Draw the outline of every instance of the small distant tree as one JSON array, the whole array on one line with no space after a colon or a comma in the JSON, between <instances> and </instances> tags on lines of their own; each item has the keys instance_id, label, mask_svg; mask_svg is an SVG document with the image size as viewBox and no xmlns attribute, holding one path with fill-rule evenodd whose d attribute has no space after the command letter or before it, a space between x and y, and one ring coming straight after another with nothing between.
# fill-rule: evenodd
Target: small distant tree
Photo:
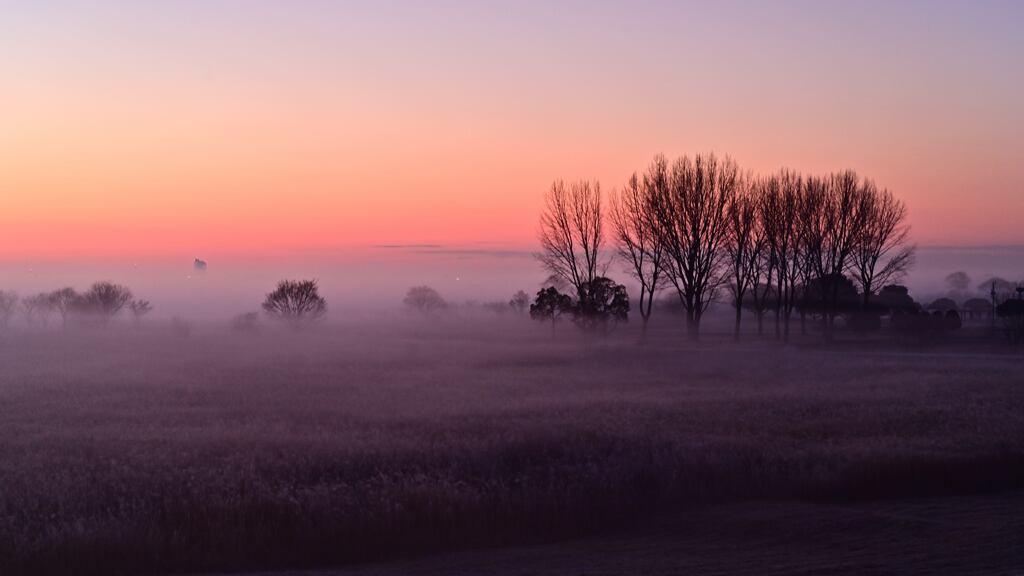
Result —
<instances>
[{"instance_id":1,"label":"small distant tree","mask_svg":"<svg viewBox=\"0 0 1024 576\"><path fill-rule=\"evenodd\" d=\"M53 310L53 304L48 294L43 293L22 299L22 306L26 321L30 325L34 325L38 320L44 327L48 322L49 317Z\"/></svg>"},{"instance_id":2,"label":"small distant tree","mask_svg":"<svg viewBox=\"0 0 1024 576\"><path fill-rule=\"evenodd\" d=\"M127 287L109 282L104 281L93 284L87 292L79 299L79 303L84 310L97 316L104 327L131 302L133 295Z\"/></svg>"},{"instance_id":3,"label":"small distant tree","mask_svg":"<svg viewBox=\"0 0 1024 576\"><path fill-rule=\"evenodd\" d=\"M11 319L15 312L18 299L18 297L16 293L12 291L6 291L0 290L0 328L7 328Z\"/></svg>"},{"instance_id":4,"label":"small distant tree","mask_svg":"<svg viewBox=\"0 0 1024 576\"><path fill-rule=\"evenodd\" d=\"M440 312L448 307L447 303L441 295L434 289L428 286L423 285L410 288L403 300L403 304L409 309L423 315L429 315Z\"/></svg>"},{"instance_id":5,"label":"small distant tree","mask_svg":"<svg viewBox=\"0 0 1024 576\"><path fill-rule=\"evenodd\" d=\"M959 297L968 291L971 283L971 279L967 273L962 271L957 271L945 276L945 282L948 289L948 293Z\"/></svg>"},{"instance_id":6,"label":"small distant tree","mask_svg":"<svg viewBox=\"0 0 1024 576\"><path fill-rule=\"evenodd\" d=\"M254 333L259 332L260 328L259 316L257 312L241 313L233 317L230 323L230 327L232 331L240 333Z\"/></svg>"},{"instance_id":7,"label":"small distant tree","mask_svg":"<svg viewBox=\"0 0 1024 576\"><path fill-rule=\"evenodd\" d=\"M630 308L628 293L624 285L618 284L606 277L598 277L582 285L581 298L573 309L573 319L578 326L587 331L599 331L606 332L610 324L628 321L628 315Z\"/></svg>"},{"instance_id":8,"label":"small distant tree","mask_svg":"<svg viewBox=\"0 0 1024 576\"><path fill-rule=\"evenodd\" d=\"M267 294L262 305L264 312L271 317L286 322L295 327L320 319L326 314L327 308L326 300L319 295L317 280L281 280L273 291Z\"/></svg>"},{"instance_id":9,"label":"small distant tree","mask_svg":"<svg viewBox=\"0 0 1024 576\"><path fill-rule=\"evenodd\" d=\"M54 309L59 313L62 322L62 326L66 328L67 324L67 319L70 311L74 308L75 302L79 300L80 296L73 288L65 287L49 294L49 298Z\"/></svg>"},{"instance_id":10,"label":"small distant tree","mask_svg":"<svg viewBox=\"0 0 1024 576\"><path fill-rule=\"evenodd\" d=\"M1009 299L1013 297L1016 289L1016 283L1010 281L998 276L993 276L978 285L978 290L987 295L991 295L994 291L996 303Z\"/></svg>"},{"instance_id":11,"label":"small distant tree","mask_svg":"<svg viewBox=\"0 0 1024 576\"><path fill-rule=\"evenodd\" d=\"M940 298L933 301L927 308L933 311L939 311L944 313L950 310L957 310L958 308L956 301L950 298Z\"/></svg>"},{"instance_id":12,"label":"small distant tree","mask_svg":"<svg viewBox=\"0 0 1024 576\"><path fill-rule=\"evenodd\" d=\"M141 323L142 317L152 311L152 306L150 302L146 300L134 300L128 305L134 319L136 327L140 327Z\"/></svg>"},{"instance_id":13,"label":"small distant tree","mask_svg":"<svg viewBox=\"0 0 1024 576\"><path fill-rule=\"evenodd\" d=\"M517 314L523 314L528 311L530 303L529 296L525 291L520 290L517 291L509 302L510 308Z\"/></svg>"},{"instance_id":14,"label":"small distant tree","mask_svg":"<svg viewBox=\"0 0 1024 576\"><path fill-rule=\"evenodd\" d=\"M552 337L554 337L557 322L566 314L570 314L573 310L573 305L572 300L569 296L558 291L558 289L552 286L538 291L535 301L530 307L530 317L539 321L550 321L552 329Z\"/></svg>"}]
</instances>

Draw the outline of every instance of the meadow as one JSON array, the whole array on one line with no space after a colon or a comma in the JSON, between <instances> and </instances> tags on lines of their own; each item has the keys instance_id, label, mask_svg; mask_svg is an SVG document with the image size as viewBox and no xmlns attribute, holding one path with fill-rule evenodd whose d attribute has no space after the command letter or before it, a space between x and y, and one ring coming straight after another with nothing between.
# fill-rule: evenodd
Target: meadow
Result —
<instances>
[{"instance_id":1,"label":"meadow","mask_svg":"<svg viewBox=\"0 0 1024 576\"><path fill-rule=\"evenodd\" d=\"M958 349L944 344L906 350L887 343L824 346L812 340L783 345L760 339L732 343L725 328L690 343L676 318L659 321L642 347L634 325L603 338L583 338L568 324L552 340L549 328L521 319L458 318L432 322L392 318L376 322L328 323L303 332L236 333L218 324L198 324L187 334L155 320L139 329L16 331L0 336L0 562L3 574L96 574L225 572L335 566L442 551L542 543L631 529L669 512L677 518L739 503L819 502L850 503L1019 491L1024 486L1024 361L1018 352Z\"/></svg>"}]
</instances>

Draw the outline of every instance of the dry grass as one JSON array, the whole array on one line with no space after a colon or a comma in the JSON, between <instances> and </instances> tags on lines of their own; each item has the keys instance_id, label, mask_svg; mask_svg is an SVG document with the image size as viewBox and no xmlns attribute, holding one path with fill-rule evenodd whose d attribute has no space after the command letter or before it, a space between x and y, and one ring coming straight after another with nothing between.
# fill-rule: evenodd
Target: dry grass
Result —
<instances>
[{"instance_id":1,"label":"dry grass","mask_svg":"<svg viewBox=\"0 0 1024 576\"><path fill-rule=\"evenodd\" d=\"M176 338L163 328L134 332L7 335L0 347L0 559L5 573L92 574L246 569L326 565L443 548L543 540L618 526L655 511L709 502L757 499L848 499L945 494L1024 487L1024 404L1020 357L832 351L770 344L686 343L674 329L654 333L649 347L639 348L630 332L602 341L582 342L566 328L564 338L552 343L545 327L512 322L455 321L446 323L328 326L312 334L231 335L226 329L198 326L190 338Z\"/></svg>"}]
</instances>

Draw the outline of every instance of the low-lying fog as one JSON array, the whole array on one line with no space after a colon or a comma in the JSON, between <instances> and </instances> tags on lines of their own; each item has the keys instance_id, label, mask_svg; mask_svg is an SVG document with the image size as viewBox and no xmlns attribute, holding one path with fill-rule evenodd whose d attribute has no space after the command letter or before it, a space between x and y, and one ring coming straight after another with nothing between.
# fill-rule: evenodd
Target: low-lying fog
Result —
<instances>
[{"instance_id":1,"label":"low-lying fog","mask_svg":"<svg viewBox=\"0 0 1024 576\"><path fill-rule=\"evenodd\" d=\"M0 290L14 290L23 296L68 286L81 290L101 279L127 285L137 297L152 301L154 319L171 317L221 319L258 309L264 295L281 279L316 278L334 316L356 317L398 307L408 287L423 284L436 288L449 303L505 301L519 289L533 294L547 277L527 247L510 248L481 245L455 247L426 245L418 246L383 246L316 254L296 253L244 258L198 254L152 260L30 261L0 262ZM904 281L917 301L927 301L944 291L943 277L959 269L969 274L974 285L993 275L1014 281L1024 279L1024 246L1004 247L919 247L916 264ZM632 288L620 264L613 262L607 274ZM193 258L207 260L208 269L201 273L193 268Z\"/></svg>"}]
</instances>

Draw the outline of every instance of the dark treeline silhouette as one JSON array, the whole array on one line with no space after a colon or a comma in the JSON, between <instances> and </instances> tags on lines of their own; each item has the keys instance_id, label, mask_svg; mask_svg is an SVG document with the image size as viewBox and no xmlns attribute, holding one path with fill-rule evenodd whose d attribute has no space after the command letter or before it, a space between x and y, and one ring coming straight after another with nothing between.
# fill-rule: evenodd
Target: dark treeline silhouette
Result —
<instances>
[{"instance_id":1,"label":"dark treeline silhouette","mask_svg":"<svg viewBox=\"0 0 1024 576\"><path fill-rule=\"evenodd\" d=\"M842 301L841 289L848 280L854 284L860 314L873 313L872 298L904 275L914 262L914 247L909 242L906 205L887 190L849 170L825 175L803 175L786 169L763 177L744 173L733 159L706 154L669 161L657 155L644 174L633 173L621 191L613 192L609 214L615 253L626 265L626 271L640 286L639 306L645 333L657 291L672 286L685 313L688 334L697 339L705 312L727 290L735 310L735 336L739 338L744 308L754 310L761 334L765 311L774 311L776 338L789 339L794 312L800 313L802 332L806 332L808 314L820 319L823 334L830 335L838 315L852 313ZM604 221L600 183L583 181L568 184L557 180L548 192L541 222L539 260L548 272L571 289L577 306L586 307L586 285L604 274L611 261L604 253Z\"/></svg>"},{"instance_id":2,"label":"dark treeline silhouette","mask_svg":"<svg viewBox=\"0 0 1024 576\"><path fill-rule=\"evenodd\" d=\"M67 328L70 321L82 326L93 325L106 326L127 307L131 310L137 325L143 316L152 310L152 306L147 300L133 300L132 291L127 287L107 281L95 282L88 290L81 293L70 287L63 288L49 292L41 292L21 299L14 291L0 291L0 328L8 327L19 308L23 314L25 325L32 327L47 327L50 319L55 313L60 317L62 327Z\"/></svg>"}]
</instances>

